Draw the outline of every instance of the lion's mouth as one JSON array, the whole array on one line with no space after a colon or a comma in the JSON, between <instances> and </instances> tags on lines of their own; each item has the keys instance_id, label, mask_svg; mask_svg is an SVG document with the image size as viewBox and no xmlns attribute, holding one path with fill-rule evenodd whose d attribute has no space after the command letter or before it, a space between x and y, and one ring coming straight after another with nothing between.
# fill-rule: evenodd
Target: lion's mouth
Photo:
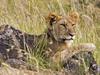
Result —
<instances>
[{"instance_id":1,"label":"lion's mouth","mask_svg":"<svg viewBox=\"0 0 100 75\"><path fill-rule=\"evenodd\" d=\"M71 37L70 36L63 38L59 38L59 41L64 42L68 41L67 42L73 41L75 37Z\"/></svg>"},{"instance_id":2,"label":"lion's mouth","mask_svg":"<svg viewBox=\"0 0 100 75\"><path fill-rule=\"evenodd\" d=\"M61 38L60 41L63 42L69 41L73 41L73 38L68 38L70 39L66 38Z\"/></svg>"},{"instance_id":3,"label":"lion's mouth","mask_svg":"<svg viewBox=\"0 0 100 75\"><path fill-rule=\"evenodd\" d=\"M61 38L60 37L59 42L65 43L69 48L73 42L74 38L70 37L72 38Z\"/></svg>"},{"instance_id":4,"label":"lion's mouth","mask_svg":"<svg viewBox=\"0 0 100 75\"><path fill-rule=\"evenodd\" d=\"M75 40L73 38L63 38L62 41L68 41Z\"/></svg>"}]
</instances>

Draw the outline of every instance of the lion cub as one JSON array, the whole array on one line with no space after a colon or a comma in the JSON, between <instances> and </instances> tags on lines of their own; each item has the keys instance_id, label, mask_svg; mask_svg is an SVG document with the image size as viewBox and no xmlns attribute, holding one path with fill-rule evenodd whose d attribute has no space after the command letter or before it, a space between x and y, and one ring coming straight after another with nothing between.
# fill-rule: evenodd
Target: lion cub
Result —
<instances>
[{"instance_id":1,"label":"lion cub","mask_svg":"<svg viewBox=\"0 0 100 75\"><path fill-rule=\"evenodd\" d=\"M67 13L69 14L65 16L59 16L54 13L49 14L48 18L47 19L48 23L49 21L48 31L48 35L50 40L48 48L49 48L51 52L53 52L56 52L54 53L53 54L52 56L52 53L51 53L52 57L51 55L51 59L55 62L64 61L64 59L66 59L70 57L76 53L80 52L81 51L87 51L94 52L92 51L96 48L94 44L92 43L88 43L80 44L77 46L72 46L73 41L75 37L75 28L79 20L79 14L76 12L69 12L71 13Z\"/></svg>"}]
</instances>

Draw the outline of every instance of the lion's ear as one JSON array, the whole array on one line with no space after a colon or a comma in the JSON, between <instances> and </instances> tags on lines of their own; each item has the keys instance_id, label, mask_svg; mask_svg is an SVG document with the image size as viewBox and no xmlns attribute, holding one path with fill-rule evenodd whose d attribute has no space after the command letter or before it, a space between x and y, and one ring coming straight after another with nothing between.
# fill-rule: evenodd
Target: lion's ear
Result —
<instances>
[{"instance_id":1,"label":"lion's ear","mask_svg":"<svg viewBox=\"0 0 100 75\"><path fill-rule=\"evenodd\" d=\"M49 23L51 25L56 22L60 19L60 16L59 16L54 13L49 13L49 14L46 19Z\"/></svg>"},{"instance_id":2,"label":"lion's ear","mask_svg":"<svg viewBox=\"0 0 100 75\"><path fill-rule=\"evenodd\" d=\"M70 11L68 15L70 19L70 20L76 24L79 20L79 13L75 11L71 11L71 13Z\"/></svg>"}]
</instances>

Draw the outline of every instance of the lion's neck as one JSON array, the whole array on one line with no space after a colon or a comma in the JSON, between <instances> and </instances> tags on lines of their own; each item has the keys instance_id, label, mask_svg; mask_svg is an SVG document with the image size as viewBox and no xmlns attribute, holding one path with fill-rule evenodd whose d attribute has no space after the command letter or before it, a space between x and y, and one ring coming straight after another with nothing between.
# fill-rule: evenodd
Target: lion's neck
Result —
<instances>
[{"instance_id":1,"label":"lion's neck","mask_svg":"<svg viewBox=\"0 0 100 75\"><path fill-rule=\"evenodd\" d=\"M57 52L57 51L61 51L66 49L67 47L68 49L68 45L67 44L63 42L57 41L52 33L52 30L48 29L47 35L48 43L48 47L52 52L53 54Z\"/></svg>"},{"instance_id":2,"label":"lion's neck","mask_svg":"<svg viewBox=\"0 0 100 75\"><path fill-rule=\"evenodd\" d=\"M60 41L60 43L54 40L49 37L49 38L48 42L49 40L48 45L48 50L50 50L50 56L54 56L57 52L62 51L68 48L68 47L65 43L61 43Z\"/></svg>"}]
</instances>

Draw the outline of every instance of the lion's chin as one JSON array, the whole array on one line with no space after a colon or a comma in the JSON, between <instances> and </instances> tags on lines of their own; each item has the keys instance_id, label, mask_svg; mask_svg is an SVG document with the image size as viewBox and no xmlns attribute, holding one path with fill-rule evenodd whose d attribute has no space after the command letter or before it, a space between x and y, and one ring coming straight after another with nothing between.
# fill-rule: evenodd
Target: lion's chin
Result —
<instances>
[{"instance_id":1,"label":"lion's chin","mask_svg":"<svg viewBox=\"0 0 100 75\"><path fill-rule=\"evenodd\" d=\"M65 40L66 45L69 47L71 47L71 46L73 42L73 40Z\"/></svg>"}]
</instances>

